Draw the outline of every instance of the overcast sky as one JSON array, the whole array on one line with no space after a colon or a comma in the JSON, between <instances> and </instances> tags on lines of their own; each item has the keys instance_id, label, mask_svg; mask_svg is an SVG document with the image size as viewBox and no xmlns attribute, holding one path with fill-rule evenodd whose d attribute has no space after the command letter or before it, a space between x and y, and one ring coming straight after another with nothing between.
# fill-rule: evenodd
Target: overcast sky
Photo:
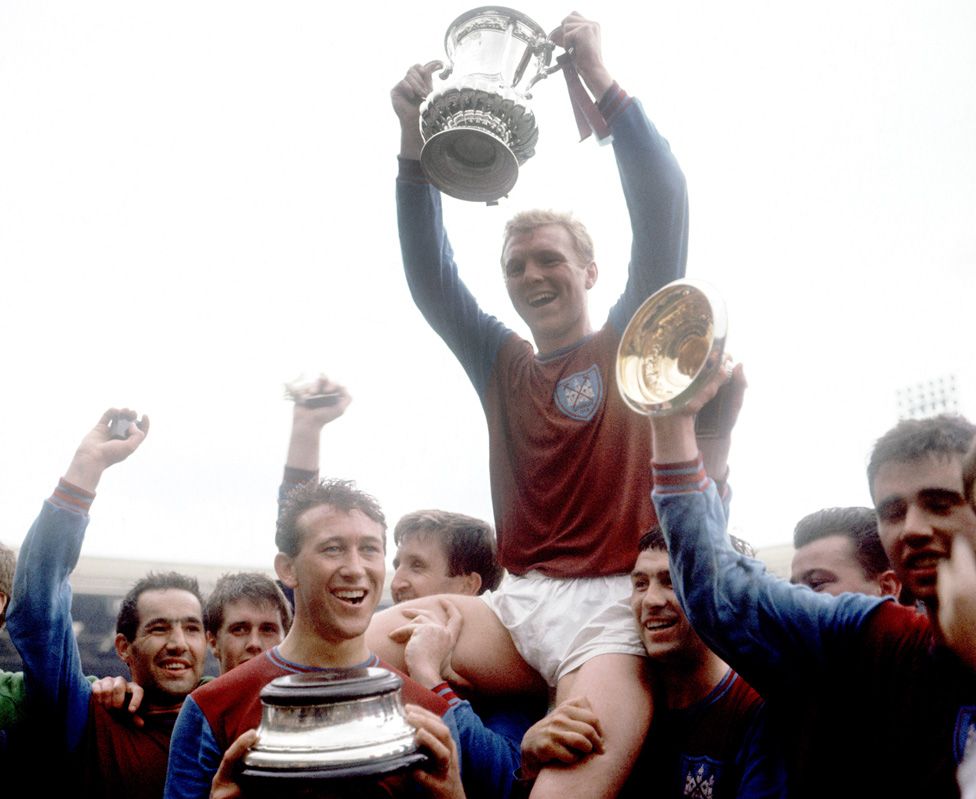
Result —
<instances>
[{"instance_id":1,"label":"overcast sky","mask_svg":"<svg viewBox=\"0 0 976 799\"><path fill-rule=\"evenodd\" d=\"M314 2L0 2L0 8L0 335L3 374L0 497L4 542L17 546L83 435L109 405L129 405L152 417L152 432L139 452L103 477L84 554L269 567L272 558L275 499L291 416L281 385L299 374L324 371L349 387L354 404L324 435L323 472L350 477L379 498L392 521L418 507L441 507L490 518L486 439L480 406L460 367L412 306L401 271L393 195L398 130L388 92L410 64L442 57L445 30L471 4L373 5ZM973 315L976 253L976 5L969 1L702 2L602 4L577 9L602 21L606 64L669 140L688 178L692 218L688 274L713 282L729 303L729 349L745 366L751 384L732 453L733 529L759 546L786 542L798 517L825 505L868 503L864 466L872 441L896 421L896 391L910 384L955 374L960 410L976 418ZM497 262L504 220L522 208L542 206L577 212L595 238L601 279L591 294L592 317L600 324L623 286L630 236L610 147L578 141L561 76L538 84L533 103L541 139L510 197L495 207L448 200L445 214L464 278L487 310L524 332L504 293ZM571 9L549 1L518 6L548 31Z\"/></svg>"}]
</instances>

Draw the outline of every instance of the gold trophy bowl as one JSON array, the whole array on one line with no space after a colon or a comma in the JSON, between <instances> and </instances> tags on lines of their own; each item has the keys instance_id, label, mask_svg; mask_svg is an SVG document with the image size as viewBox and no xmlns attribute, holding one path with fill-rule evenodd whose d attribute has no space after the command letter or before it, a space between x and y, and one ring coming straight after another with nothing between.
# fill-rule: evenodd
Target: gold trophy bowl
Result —
<instances>
[{"instance_id":1,"label":"gold trophy bowl","mask_svg":"<svg viewBox=\"0 0 976 799\"><path fill-rule=\"evenodd\" d=\"M630 408L643 415L660 416L674 413L686 406L722 365L727 331L727 319L724 301L713 286L697 280L680 279L666 285L645 300L632 317L621 337L616 364L617 385L623 399Z\"/></svg>"}]
</instances>

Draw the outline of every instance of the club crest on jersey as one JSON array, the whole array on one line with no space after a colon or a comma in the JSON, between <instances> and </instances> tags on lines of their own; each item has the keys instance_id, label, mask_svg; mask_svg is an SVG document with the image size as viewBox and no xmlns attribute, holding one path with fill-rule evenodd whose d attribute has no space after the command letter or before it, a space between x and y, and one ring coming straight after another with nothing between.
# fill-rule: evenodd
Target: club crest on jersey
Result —
<instances>
[{"instance_id":1,"label":"club crest on jersey","mask_svg":"<svg viewBox=\"0 0 976 799\"><path fill-rule=\"evenodd\" d=\"M698 758L684 757L682 761L682 770L685 776L682 796L697 799L710 799L714 796L717 782L720 776L721 764L709 758L702 757Z\"/></svg>"},{"instance_id":2,"label":"club crest on jersey","mask_svg":"<svg viewBox=\"0 0 976 799\"><path fill-rule=\"evenodd\" d=\"M578 421L588 421L592 419L603 400L603 385L599 370L595 364L585 371L576 373L559 381L555 390L554 397L557 407L567 416Z\"/></svg>"},{"instance_id":3,"label":"club crest on jersey","mask_svg":"<svg viewBox=\"0 0 976 799\"><path fill-rule=\"evenodd\" d=\"M957 763L961 762L967 750L976 745L976 706L962 706L959 710L956 723L954 739L954 756Z\"/></svg>"}]
</instances>

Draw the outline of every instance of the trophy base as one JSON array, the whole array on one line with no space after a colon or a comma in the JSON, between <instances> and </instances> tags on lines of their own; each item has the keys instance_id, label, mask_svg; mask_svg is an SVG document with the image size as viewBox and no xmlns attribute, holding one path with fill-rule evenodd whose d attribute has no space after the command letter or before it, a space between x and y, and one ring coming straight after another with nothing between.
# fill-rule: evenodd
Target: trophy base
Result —
<instances>
[{"instance_id":1,"label":"trophy base","mask_svg":"<svg viewBox=\"0 0 976 799\"><path fill-rule=\"evenodd\" d=\"M421 165L433 184L444 193L461 200L492 202L506 195L516 183L519 166L516 156L500 138L484 129L459 127L436 133L425 142L421 154Z\"/></svg>"}]
</instances>

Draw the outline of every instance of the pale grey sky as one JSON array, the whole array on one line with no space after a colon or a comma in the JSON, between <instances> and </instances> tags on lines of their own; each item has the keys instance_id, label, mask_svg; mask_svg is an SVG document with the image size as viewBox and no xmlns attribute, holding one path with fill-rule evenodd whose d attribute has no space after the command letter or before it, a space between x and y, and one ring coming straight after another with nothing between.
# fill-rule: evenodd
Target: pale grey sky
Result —
<instances>
[{"instance_id":1,"label":"pale grey sky","mask_svg":"<svg viewBox=\"0 0 976 799\"><path fill-rule=\"evenodd\" d=\"M421 10L300 2L4 2L0 6L0 323L4 375L0 505L6 542L17 545L85 432L109 404L130 405L152 416L152 434L134 458L105 475L84 554L268 566L273 555L272 528L290 415L280 388L300 372L327 371L356 397L346 416L325 432L323 470L356 480L380 499L392 520L413 508L439 506L490 518L485 431L479 405L461 370L412 305L400 269L392 199L398 129L387 93L411 63L442 57L445 28L470 5L430 2ZM691 207L690 274L714 282L729 302L729 350L746 365L751 387L733 451L734 528L759 546L786 541L796 518L823 505L867 503L864 463L872 441L894 422L898 387L955 372L963 411L976 417L971 301L976 287L976 8L971 2L702 2L676 4L605 2L578 11L602 21L606 64L668 138L688 178ZM630 238L610 148L577 141L562 79L556 75L534 91L541 142L510 197L497 207L448 201L446 215L463 276L487 309L521 331L496 267L502 224L516 210L541 205L576 211L594 233L601 274L590 303L600 322L622 287ZM518 8L551 30L571 8L534 1Z\"/></svg>"}]
</instances>

